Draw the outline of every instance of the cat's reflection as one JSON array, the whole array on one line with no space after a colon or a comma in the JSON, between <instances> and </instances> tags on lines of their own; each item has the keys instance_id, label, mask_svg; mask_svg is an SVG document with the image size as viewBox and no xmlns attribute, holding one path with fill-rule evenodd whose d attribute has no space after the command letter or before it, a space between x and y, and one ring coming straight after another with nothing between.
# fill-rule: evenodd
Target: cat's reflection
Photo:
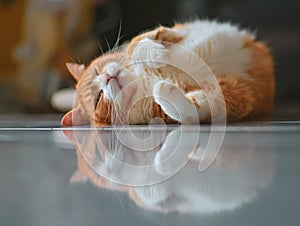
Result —
<instances>
[{"instance_id":1,"label":"cat's reflection","mask_svg":"<svg viewBox=\"0 0 300 226\"><path fill-rule=\"evenodd\" d=\"M71 178L72 184L88 180L95 185L102 188L128 192L129 196L141 207L166 212L174 211L200 213L211 213L226 210L233 210L255 199L272 181L274 165L274 153L272 148L272 135L246 132L240 133L226 133L223 143L217 155L203 152L209 136L207 133L180 128L160 131L160 130L150 132L123 130L66 131L67 136L77 145L78 169ZM199 172L199 160L209 166L205 171Z\"/></svg>"}]
</instances>

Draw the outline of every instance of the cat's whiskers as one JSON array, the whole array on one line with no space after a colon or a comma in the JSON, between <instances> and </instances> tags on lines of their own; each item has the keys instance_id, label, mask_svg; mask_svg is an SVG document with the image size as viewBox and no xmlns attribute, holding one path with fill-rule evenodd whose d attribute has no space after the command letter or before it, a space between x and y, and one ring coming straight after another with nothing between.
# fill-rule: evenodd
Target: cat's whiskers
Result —
<instances>
[{"instance_id":1,"label":"cat's whiskers","mask_svg":"<svg viewBox=\"0 0 300 226\"><path fill-rule=\"evenodd\" d=\"M105 54L104 53L104 51L99 41L97 41L97 44L101 52L101 55Z\"/></svg>"},{"instance_id":2,"label":"cat's whiskers","mask_svg":"<svg viewBox=\"0 0 300 226\"><path fill-rule=\"evenodd\" d=\"M111 48L109 43L106 37L104 37L105 40L107 45L108 51L109 52L111 52Z\"/></svg>"},{"instance_id":3,"label":"cat's whiskers","mask_svg":"<svg viewBox=\"0 0 300 226\"><path fill-rule=\"evenodd\" d=\"M107 105L108 109L107 113L105 117L105 121L108 120L110 114L111 116L112 114L112 103L110 102L108 102L108 107Z\"/></svg>"},{"instance_id":4,"label":"cat's whiskers","mask_svg":"<svg viewBox=\"0 0 300 226\"><path fill-rule=\"evenodd\" d=\"M122 111L121 110L120 105L119 107L119 103L112 103L112 115L111 113L112 121L111 119L113 126L114 124L118 124L122 123L122 115L120 115Z\"/></svg>"},{"instance_id":5,"label":"cat's whiskers","mask_svg":"<svg viewBox=\"0 0 300 226\"><path fill-rule=\"evenodd\" d=\"M119 46L119 42L123 37L123 35L120 37L119 38L114 45L112 49L112 51L113 53L118 52L119 48L116 48Z\"/></svg>"},{"instance_id":6,"label":"cat's whiskers","mask_svg":"<svg viewBox=\"0 0 300 226\"><path fill-rule=\"evenodd\" d=\"M79 52L76 53L76 54L77 61L80 65L82 61L80 59Z\"/></svg>"},{"instance_id":7,"label":"cat's whiskers","mask_svg":"<svg viewBox=\"0 0 300 226\"><path fill-rule=\"evenodd\" d=\"M121 37L122 22L122 20L120 20L119 30L118 33L116 41L114 45L113 46L112 50L115 51L116 51L116 47L119 46L119 43L123 36L123 34Z\"/></svg>"}]
</instances>

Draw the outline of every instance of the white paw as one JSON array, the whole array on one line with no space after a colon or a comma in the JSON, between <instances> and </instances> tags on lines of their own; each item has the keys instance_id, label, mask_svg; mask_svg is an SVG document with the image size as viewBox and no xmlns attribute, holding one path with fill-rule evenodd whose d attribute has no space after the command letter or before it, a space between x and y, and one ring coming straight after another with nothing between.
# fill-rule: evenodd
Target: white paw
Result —
<instances>
[{"instance_id":1,"label":"white paw","mask_svg":"<svg viewBox=\"0 0 300 226\"><path fill-rule=\"evenodd\" d=\"M180 122L187 123L195 123L199 122L199 118L198 113L196 108L193 104L178 87L174 84L170 82L166 81L159 81L154 85L153 90L153 96L155 100L161 107L165 113L173 119Z\"/></svg>"},{"instance_id":2,"label":"white paw","mask_svg":"<svg viewBox=\"0 0 300 226\"><path fill-rule=\"evenodd\" d=\"M136 62L140 63L141 65L145 65L151 68L159 68L167 65L168 63L169 55L169 51L161 44L154 41L150 39L146 38L138 43L133 52L132 57L133 61Z\"/></svg>"},{"instance_id":3,"label":"white paw","mask_svg":"<svg viewBox=\"0 0 300 226\"><path fill-rule=\"evenodd\" d=\"M160 174L161 175L171 175L178 171L180 169L178 169L181 165L179 164L169 157L169 159L164 159L167 157L163 157L161 153L159 152L158 152L155 157L154 164L155 164L155 168L156 172Z\"/></svg>"}]
</instances>

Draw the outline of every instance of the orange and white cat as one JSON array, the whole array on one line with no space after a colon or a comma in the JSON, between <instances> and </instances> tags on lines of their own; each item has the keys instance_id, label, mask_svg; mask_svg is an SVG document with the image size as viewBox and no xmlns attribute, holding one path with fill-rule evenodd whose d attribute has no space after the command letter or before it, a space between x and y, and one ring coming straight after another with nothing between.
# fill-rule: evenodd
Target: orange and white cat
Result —
<instances>
[{"instance_id":1,"label":"orange and white cat","mask_svg":"<svg viewBox=\"0 0 300 226\"><path fill-rule=\"evenodd\" d=\"M205 82L199 84L185 72L173 66L183 61L187 68L199 68L199 62L195 58L201 58L216 77L217 82L222 92L225 101L227 120L231 122L240 120L261 119L268 117L272 111L274 94L274 64L268 48L262 43L257 41L254 34L231 24L204 20L197 20L189 23L177 24L171 28L162 26L133 38L127 46L119 50L109 52L95 59L88 67L71 63L67 64L68 69L78 82L76 91L77 97L77 106L65 115L61 122L63 126L81 125L91 123L97 126L123 123L128 124L146 124L156 117L160 117L167 123L190 123L211 121L211 107L206 97L207 88ZM199 70L197 76L204 77L203 71ZM194 108L198 114L192 113Z\"/></svg>"}]
</instances>

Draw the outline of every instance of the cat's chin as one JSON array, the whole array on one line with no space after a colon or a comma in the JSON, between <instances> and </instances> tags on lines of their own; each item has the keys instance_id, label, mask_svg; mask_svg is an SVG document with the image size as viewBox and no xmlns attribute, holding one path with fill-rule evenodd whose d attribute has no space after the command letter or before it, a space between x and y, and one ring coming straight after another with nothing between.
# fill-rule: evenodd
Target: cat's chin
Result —
<instances>
[{"instance_id":1,"label":"cat's chin","mask_svg":"<svg viewBox=\"0 0 300 226\"><path fill-rule=\"evenodd\" d=\"M115 79L111 79L106 86L104 90L104 92L105 98L109 100L110 101L114 102L118 100L119 101L121 101L122 97L122 94L121 87L117 80Z\"/></svg>"}]
</instances>

